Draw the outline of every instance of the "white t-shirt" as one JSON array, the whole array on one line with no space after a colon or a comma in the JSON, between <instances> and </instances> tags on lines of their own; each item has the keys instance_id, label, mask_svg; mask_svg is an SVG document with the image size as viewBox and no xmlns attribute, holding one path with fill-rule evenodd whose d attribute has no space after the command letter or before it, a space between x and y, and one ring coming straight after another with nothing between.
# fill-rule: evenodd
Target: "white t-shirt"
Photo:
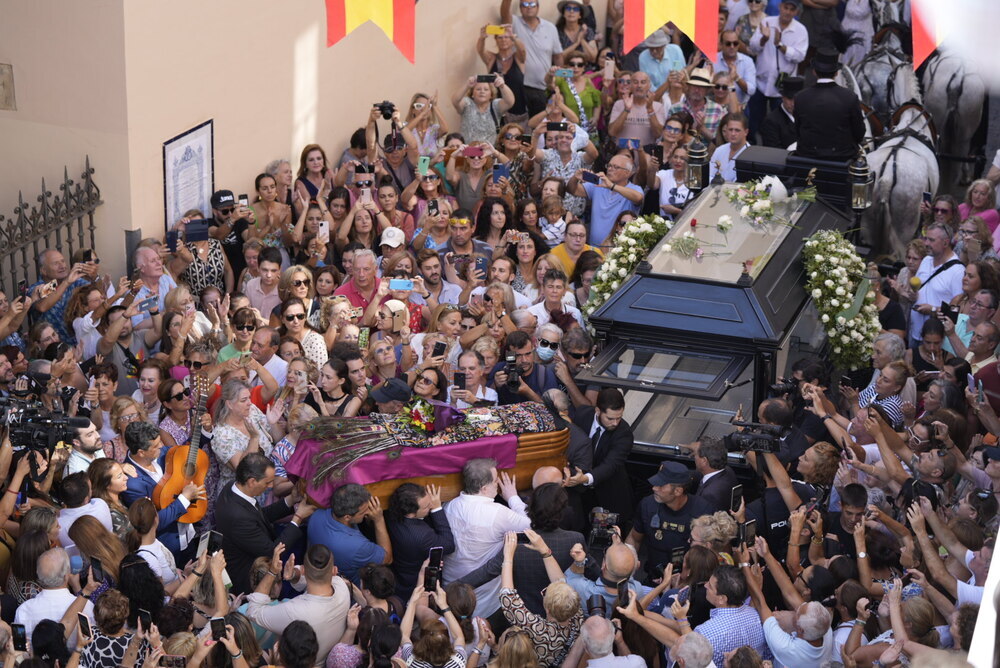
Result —
<instances>
[{"instance_id":1,"label":"white t-shirt","mask_svg":"<svg viewBox=\"0 0 1000 668\"><path fill-rule=\"evenodd\" d=\"M763 631L766 641L774 656L774 668L784 667L795 668L804 667L817 668L830 661L833 655L833 631L829 628L824 636L822 645L817 647L807 641L786 632L781 628L776 618L772 616L763 623Z\"/></svg>"},{"instance_id":2,"label":"white t-shirt","mask_svg":"<svg viewBox=\"0 0 1000 668\"><path fill-rule=\"evenodd\" d=\"M549 21L540 18L535 30L531 29L516 10L511 18L515 33L525 45L526 55L523 78L524 86L544 90L546 87L544 79L545 75L553 64L552 59L557 54L561 54L562 48L557 29L555 25Z\"/></svg>"},{"instance_id":3,"label":"white t-shirt","mask_svg":"<svg viewBox=\"0 0 1000 668\"><path fill-rule=\"evenodd\" d=\"M137 550L137 554L143 558L162 581L165 584L169 584L178 579L178 575L175 560L171 552L158 540L154 540L152 544L142 546Z\"/></svg>"},{"instance_id":4,"label":"white t-shirt","mask_svg":"<svg viewBox=\"0 0 1000 668\"><path fill-rule=\"evenodd\" d=\"M962 293L962 281L965 270L963 264L956 264L941 272L931 280L928 280L937 269L931 256L926 256L921 262L916 275L922 282L915 304L928 304L938 309L942 301L949 303L956 296ZM911 338L919 340L922 327L928 317L914 310L911 314L909 334ZM956 258L953 253L946 262Z\"/></svg>"},{"instance_id":5,"label":"white t-shirt","mask_svg":"<svg viewBox=\"0 0 1000 668\"><path fill-rule=\"evenodd\" d=\"M482 386L476 391L476 396L478 399L496 402L498 401L498 394L493 388ZM455 400L455 407L461 410L469 408L473 406L461 400ZM454 385L448 387L448 395L447 400L450 404L452 401L452 396L451 396Z\"/></svg>"}]
</instances>

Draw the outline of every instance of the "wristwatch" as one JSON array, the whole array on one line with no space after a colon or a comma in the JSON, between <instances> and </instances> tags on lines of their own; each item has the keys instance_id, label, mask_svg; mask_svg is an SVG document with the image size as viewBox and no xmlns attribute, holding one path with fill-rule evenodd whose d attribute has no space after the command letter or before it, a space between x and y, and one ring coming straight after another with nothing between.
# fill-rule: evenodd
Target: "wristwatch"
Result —
<instances>
[{"instance_id":1,"label":"wristwatch","mask_svg":"<svg viewBox=\"0 0 1000 668\"><path fill-rule=\"evenodd\" d=\"M858 551L857 557L863 559L868 557L867 553L863 551L859 552Z\"/></svg>"}]
</instances>

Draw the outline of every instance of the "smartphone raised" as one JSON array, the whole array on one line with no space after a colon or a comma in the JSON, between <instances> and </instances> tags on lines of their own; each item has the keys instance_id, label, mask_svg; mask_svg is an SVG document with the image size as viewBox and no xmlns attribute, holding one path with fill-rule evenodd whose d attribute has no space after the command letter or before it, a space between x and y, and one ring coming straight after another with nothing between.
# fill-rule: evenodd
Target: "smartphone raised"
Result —
<instances>
[{"instance_id":1,"label":"smartphone raised","mask_svg":"<svg viewBox=\"0 0 1000 668\"><path fill-rule=\"evenodd\" d=\"M679 571L683 564L684 556L687 548L681 547L672 548L670 561L674 566L675 573Z\"/></svg>"},{"instance_id":2,"label":"smartphone raised","mask_svg":"<svg viewBox=\"0 0 1000 668\"><path fill-rule=\"evenodd\" d=\"M411 279L394 278L389 280L389 287L390 291L405 290L413 290L414 284Z\"/></svg>"},{"instance_id":3,"label":"smartphone raised","mask_svg":"<svg viewBox=\"0 0 1000 668\"><path fill-rule=\"evenodd\" d=\"M494 183L498 183L501 178L510 178L510 171L507 165L498 164L494 166L492 174L493 180Z\"/></svg>"},{"instance_id":4,"label":"smartphone raised","mask_svg":"<svg viewBox=\"0 0 1000 668\"><path fill-rule=\"evenodd\" d=\"M530 145L533 140L532 134L523 134L519 136L519 142L526 145Z\"/></svg>"},{"instance_id":5,"label":"smartphone raised","mask_svg":"<svg viewBox=\"0 0 1000 668\"><path fill-rule=\"evenodd\" d=\"M369 343L370 337L370 327L362 327L359 332L358 347L363 350L367 348Z\"/></svg>"},{"instance_id":6,"label":"smartphone raised","mask_svg":"<svg viewBox=\"0 0 1000 668\"><path fill-rule=\"evenodd\" d=\"M924 191L922 194L922 198L924 203L930 204L932 201L932 193L928 191Z\"/></svg>"},{"instance_id":7,"label":"smartphone raised","mask_svg":"<svg viewBox=\"0 0 1000 668\"><path fill-rule=\"evenodd\" d=\"M421 156L418 158L417 173L422 176L427 173L430 165L430 160L429 156Z\"/></svg>"},{"instance_id":8,"label":"smartphone raised","mask_svg":"<svg viewBox=\"0 0 1000 668\"><path fill-rule=\"evenodd\" d=\"M218 641L226 637L227 633L225 618L221 617L215 617L210 620L210 626L212 638L213 640Z\"/></svg>"},{"instance_id":9,"label":"smartphone raised","mask_svg":"<svg viewBox=\"0 0 1000 668\"><path fill-rule=\"evenodd\" d=\"M498 35L504 35L506 31L505 27L502 25L491 24L486 26L486 34L495 36Z\"/></svg>"},{"instance_id":10,"label":"smartphone raised","mask_svg":"<svg viewBox=\"0 0 1000 668\"><path fill-rule=\"evenodd\" d=\"M639 141L640 140L626 137L622 137L617 139L617 145L619 149L635 149L639 148Z\"/></svg>"},{"instance_id":11,"label":"smartphone raised","mask_svg":"<svg viewBox=\"0 0 1000 668\"><path fill-rule=\"evenodd\" d=\"M203 241L207 241L209 237L209 230L207 221L201 220L189 222L185 227L185 241L192 242Z\"/></svg>"},{"instance_id":12,"label":"smartphone raised","mask_svg":"<svg viewBox=\"0 0 1000 668\"><path fill-rule=\"evenodd\" d=\"M78 625L82 634L89 637L92 636L92 632L91 628L90 621L86 614L82 613L77 613L78 621Z\"/></svg>"},{"instance_id":13,"label":"smartphone raised","mask_svg":"<svg viewBox=\"0 0 1000 668\"><path fill-rule=\"evenodd\" d=\"M558 68L554 73L554 77L560 77L566 79L573 79L573 70L569 68Z\"/></svg>"},{"instance_id":14,"label":"smartphone raised","mask_svg":"<svg viewBox=\"0 0 1000 668\"><path fill-rule=\"evenodd\" d=\"M319 223L317 233L317 239L325 243L329 241L330 237L330 231L329 222L326 218L322 218Z\"/></svg>"},{"instance_id":15,"label":"smartphone raised","mask_svg":"<svg viewBox=\"0 0 1000 668\"><path fill-rule=\"evenodd\" d=\"M442 341L436 342L432 351L432 357L440 357L444 355L447 349L447 344Z\"/></svg>"},{"instance_id":16,"label":"smartphone raised","mask_svg":"<svg viewBox=\"0 0 1000 668\"><path fill-rule=\"evenodd\" d=\"M179 230L171 230L167 232L166 238L166 242L167 250L171 253L176 253L178 248L179 234Z\"/></svg>"},{"instance_id":17,"label":"smartphone raised","mask_svg":"<svg viewBox=\"0 0 1000 668\"><path fill-rule=\"evenodd\" d=\"M627 607L629 603L630 592L628 579L623 579L617 583L617 594L619 607Z\"/></svg>"},{"instance_id":18,"label":"smartphone raised","mask_svg":"<svg viewBox=\"0 0 1000 668\"><path fill-rule=\"evenodd\" d=\"M467 157L482 157L484 154L482 146L467 146L463 151L463 155Z\"/></svg>"},{"instance_id":19,"label":"smartphone raised","mask_svg":"<svg viewBox=\"0 0 1000 668\"><path fill-rule=\"evenodd\" d=\"M567 131L569 130L569 126L568 122L563 121L551 122L551 121L546 123L546 132Z\"/></svg>"},{"instance_id":20,"label":"smartphone raised","mask_svg":"<svg viewBox=\"0 0 1000 668\"><path fill-rule=\"evenodd\" d=\"M482 75L476 75L476 83L486 83L493 84L496 79L496 74L484 74Z\"/></svg>"},{"instance_id":21,"label":"smartphone raised","mask_svg":"<svg viewBox=\"0 0 1000 668\"><path fill-rule=\"evenodd\" d=\"M740 507L743 495L743 488L742 484L737 484L731 488L731 493L730 508L731 512L736 513Z\"/></svg>"},{"instance_id":22,"label":"smartphone raised","mask_svg":"<svg viewBox=\"0 0 1000 668\"><path fill-rule=\"evenodd\" d=\"M439 569L442 568L443 560L443 547L433 547L429 549L428 556L428 567Z\"/></svg>"},{"instance_id":23,"label":"smartphone raised","mask_svg":"<svg viewBox=\"0 0 1000 668\"><path fill-rule=\"evenodd\" d=\"M428 200L427 209L428 216L435 217L439 215L440 211L439 206L437 198Z\"/></svg>"},{"instance_id":24,"label":"smartphone raised","mask_svg":"<svg viewBox=\"0 0 1000 668\"><path fill-rule=\"evenodd\" d=\"M487 275L489 267L489 259L483 256L476 256L475 261L475 271L482 273L484 277L488 277Z\"/></svg>"},{"instance_id":25,"label":"smartphone raised","mask_svg":"<svg viewBox=\"0 0 1000 668\"><path fill-rule=\"evenodd\" d=\"M366 187L361 189L360 200L363 204L367 204L372 203L372 199L371 188Z\"/></svg>"},{"instance_id":26,"label":"smartphone raised","mask_svg":"<svg viewBox=\"0 0 1000 668\"><path fill-rule=\"evenodd\" d=\"M90 561L91 573L94 582L103 582L105 579L105 574L102 566L100 562L97 558L91 557Z\"/></svg>"},{"instance_id":27,"label":"smartphone raised","mask_svg":"<svg viewBox=\"0 0 1000 668\"><path fill-rule=\"evenodd\" d=\"M648 144L643 146L643 151L651 157L656 159L662 166L663 158L663 149L662 145L656 144Z\"/></svg>"},{"instance_id":28,"label":"smartphone raised","mask_svg":"<svg viewBox=\"0 0 1000 668\"><path fill-rule=\"evenodd\" d=\"M241 207L249 207L249 198L247 194L239 194L238 201Z\"/></svg>"},{"instance_id":29,"label":"smartphone raised","mask_svg":"<svg viewBox=\"0 0 1000 668\"><path fill-rule=\"evenodd\" d=\"M456 371L453 375L453 384L456 389L462 390L466 389L466 376L465 372Z\"/></svg>"},{"instance_id":30,"label":"smartphone raised","mask_svg":"<svg viewBox=\"0 0 1000 668\"><path fill-rule=\"evenodd\" d=\"M25 625L21 624L11 624L12 643L15 651L22 652L27 652L27 637Z\"/></svg>"},{"instance_id":31,"label":"smartphone raised","mask_svg":"<svg viewBox=\"0 0 1000 668\"><path fill-rule=\"evenodd\" d=\"M140 313L146 313L157 308L159 304L159 299L157 296L153 296L144 300L137 305L137 311Z\"/></svg>"},{"instance_id":32,"label":"smartphone raised","mask_svg":"<svg viewBox=\"0 0 1000 668\"><path fill-rule=\"evenodd\" d=\"M755 544L756 534L756 519L750 520L744 523L743 528L744 540L745 544L749 546Z\"/></svg>"},{"instance_id":33,"label":"smartphone raised","mask_svg":"<svg viewBox=\"0 0 1000 668\"><path fill-rule=\"evenodd\" d=\"M82 260L84 262L94 262L94 254L92 249L86 249L83 251Z\"/></svg>"},{"instance_id":34,"label":"smartphone raised","mask_svg":"<svg viewBox=\"0 0 1000 668\"><path fill-rule=\"evenodd\" d=\"M592 172L586 171L582 171L582 180L585 182L595 184L595 185L600 184L600 177Z\"/></svg>"},{"instance_id":35,"label":"smartphone raised","mask_svg":"<svg viewBox=\"0 0 1000 668\"><path fill-rule=\"evenodd\" d=\"M151 614L147 609L138 608L138 621L143 631L148 633L148 632L152 625L152 619Z\"/></svg>"},{"instance_id":36,"label":"smartphone raised","mask_svg":"<svg viewBox=\"0 0 1000 668\"><path fill-rule=\"evenodd\" d=\"M527 545L530 544L530 539L526 534L522 532L518 532L516 535L516 540L517 544Z\"/></svg>"},{"instance_id":37,"label":"smartphone raised","mask_svg":"<svg viewBox=\"0 0 1000 668\"><path fill-rule=\"evenodd\" d=\"M214 554L220 550L222 550L223 535L219 532L213 530L209 532L209 537L208 550L210 555Z\"/></svg>"},{"instance_id":38,"label":"smartphone raised","mask_svg":"<svg viewBox=\"0 0 1000 668\"><path fill-rule=\"evenodd\" d=\"M19 297L23 297L27 295L27 280L22 279L17 282L16 287L17 294Z\"/></svg>"}]
</instances>

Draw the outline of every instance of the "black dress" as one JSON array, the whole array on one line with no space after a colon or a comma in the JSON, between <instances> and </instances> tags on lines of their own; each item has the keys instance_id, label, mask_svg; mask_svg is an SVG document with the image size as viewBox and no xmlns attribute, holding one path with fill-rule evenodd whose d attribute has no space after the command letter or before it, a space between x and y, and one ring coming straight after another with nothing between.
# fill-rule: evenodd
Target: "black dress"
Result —
<instances>
[{"instance_id":1,"label":"black dress","mask_svg":"<svg viewBox=\"0 0 1000 668\"><path fill-rule=\"evenodd\" d=\"M514 95L515 100L513 105L506 113L515 116L519 116L527 113L526 101L524 91L524 76L515 56L512 56L512 62L506 74L499 69L499 57L496 58L492 67L490 68L489 73L500 74L504 79L505 84L510 88Z\"/></svg>"}]
</instances>

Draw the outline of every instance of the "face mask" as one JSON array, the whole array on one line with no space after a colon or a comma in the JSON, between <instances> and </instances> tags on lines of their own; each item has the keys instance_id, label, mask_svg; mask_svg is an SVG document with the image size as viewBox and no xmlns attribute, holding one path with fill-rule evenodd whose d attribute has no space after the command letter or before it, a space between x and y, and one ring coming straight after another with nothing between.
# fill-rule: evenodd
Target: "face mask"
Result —
<instances>
[{"instance_id":1,"label":"face mask","mask_svg":"<svg viewBox=\"0 0 1000 668\"><path fill-rule=\"evenodd\" d=\"M535 350L538 357L543 363L549 363L554 358L556 350L546 347L539 347Z\"/></svg>"}]
</instances>

